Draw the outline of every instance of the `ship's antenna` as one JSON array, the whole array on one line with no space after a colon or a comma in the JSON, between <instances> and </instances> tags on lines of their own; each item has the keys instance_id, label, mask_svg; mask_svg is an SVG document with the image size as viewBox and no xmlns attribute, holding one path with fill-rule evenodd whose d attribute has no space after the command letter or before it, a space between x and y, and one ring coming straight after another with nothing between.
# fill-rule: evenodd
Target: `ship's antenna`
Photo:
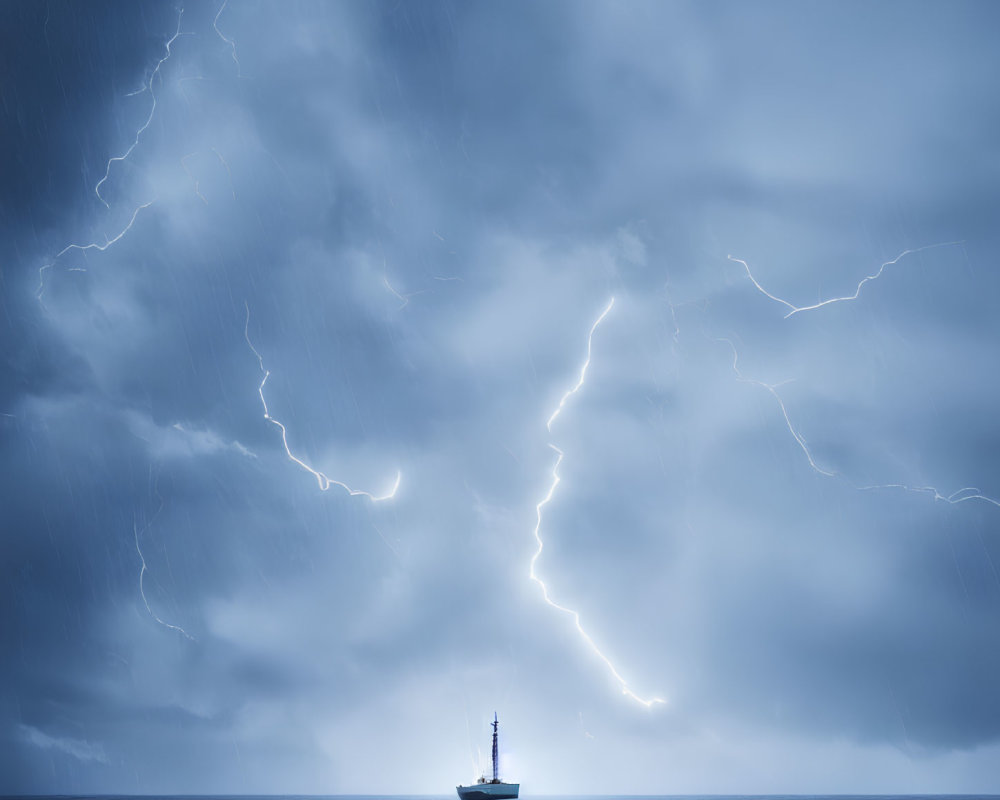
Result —
<instances>
[{"instance_id":1,"label":"ship's antenna","mask_svg":"<svg viewBox=\"0 0 1000 800\"><path fill-rule=\"evenodd\" d=\"M493 782L495 783L499 781L498 774L498 742L497 734L498 722L496 712L495 713L495 717L492 723L493 728L492 751L493 777Z\"/></svg>"}]
</instances>

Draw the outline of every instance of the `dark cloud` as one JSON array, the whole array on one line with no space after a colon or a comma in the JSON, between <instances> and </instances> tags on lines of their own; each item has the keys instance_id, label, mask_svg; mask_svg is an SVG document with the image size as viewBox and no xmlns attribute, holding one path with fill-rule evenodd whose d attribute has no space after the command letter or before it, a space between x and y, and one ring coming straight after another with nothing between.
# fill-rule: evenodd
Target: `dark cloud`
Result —
<instances>
[{"instance_id":1,"label":"dark cloud","mask_svg":"<svg viewBox=\"0 0 1000 800\"><path fill-rule=\"evenodd\" d=\"M443 792L468 775L494 708L505 722L506 769L534 792L984 791L992 788L1000 727L998 608L1000 600L996 450L996 207L995 8L985 4L473 4L233 4L222 6L9 4L3 7L3 258L0 289L0 462L5 485L0 591L0 790L8 792ZM639 696L669 698L651 710L636 703L529 575L537 506L550 490L556 451L561 482L543 512L537 572ZM595 333L587 381L547 431L545 421L578 378L591 326L612 295L616 305ZM901 256L850 300L785 317L789 309L853 294L860 281L907 250L940 245ZM383 503L319 481L311 470L378 496L403 474L396 497Z\"/></svg>"}]
</instances>

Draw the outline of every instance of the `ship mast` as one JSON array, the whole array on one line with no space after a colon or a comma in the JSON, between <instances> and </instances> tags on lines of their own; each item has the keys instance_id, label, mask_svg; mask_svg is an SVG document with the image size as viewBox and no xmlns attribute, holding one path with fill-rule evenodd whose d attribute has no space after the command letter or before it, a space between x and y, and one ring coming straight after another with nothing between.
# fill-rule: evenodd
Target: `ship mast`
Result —
<instances>
[{"instance_id":1,"label":"ship mast","mask_svg":"<svg viewBox=\"0 0 1000 800\"><path fill-rule=\"evenodd\" d=\"M493 782L495 783L499 782L498 775L498 738L497 734L498 722L496 712L495 713L495 717L492 723L493 728L492 747Z\"/></svg>"}]
</instances>

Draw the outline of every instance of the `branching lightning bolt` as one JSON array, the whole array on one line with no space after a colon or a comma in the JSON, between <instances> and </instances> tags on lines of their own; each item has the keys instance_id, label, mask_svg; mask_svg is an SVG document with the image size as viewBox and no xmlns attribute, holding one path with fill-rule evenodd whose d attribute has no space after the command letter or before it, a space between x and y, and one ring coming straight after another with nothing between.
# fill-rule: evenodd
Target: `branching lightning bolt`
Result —
<instances>
[{"instance_id":1,"label":"branching lightning bolt","mask_svg":"<svg viewBox=\"0 0 1000 800\"><path fill-rule=\"evenodd\" d=\"M213 27L220 38L230 46L232 58L237 67L237 77L242 77L241 70L241 66L237 56L236 45L234 40L230 39L224 35L218 26L219 19L228 4L228 0L225 0L216 15L213 22Z\"/></svg>"},{"instance_id":2,"label":"branching lightning bolt","mask_svg":"<svg viewBox=\"0 0 1000 800\"><path fill-rule=\"evenodd\" d=\"M743 375L738 366L738 353L735 346L731 340L722 338L717 340L728 344L732 350L733 356L732 368L739 381L761 387L768 391L776 400L784 418L787 428L805 455L812 469L821 474L828 477L834 477L835 473L818 466L802 434L796 429L792 423L785 405L777 390L778 386L783 384L772 385Z\"/></svg>"},{"instance_id":3,"label":"branching lightning bolt","mask_svg":"<svg viewBox=\"0 0 1000 800\"><path fill-rule=\"evenodd\" d=\"M191 641L195 641L193 637L180 627L166 622L159 617L152 609L144 592L144 576L147 569L147 565L140 547L137 525L133 522L133 527L135 546L141 560L141 568L139 576L139 583L140 593L147 611L154 620L161 625L167 628L178 632Z\"/></svg>"},{"instance_id":4,"label":"branching lightning bolt","mask_svg":"<svg viewBox=\"0 0 1000 800\"><path fill-rule=\"evenodd\" d=\"M164 56L157 62L144 88L133 94L149 91L152 98L152 103L146 120L137 131L133 142L123 155L113 157L107 162L106 171L104 175L95 186L95 194L107 208L111 208L100 192L101 186L108 180L112 166L116 162L126 161L138 145L141 136L151 123L154 116L157 105L156 95L153 87L155 78L159 75L161 65L170 58L172 45L175 40L182 35L180 28L183 13L182 9L178 14L177 28L175 33L167 42L165 47L166 51Z\"/></svg>"},{"instance_id":5,"label":"branching lightning bolt","mask_svg":"<svg viewBox=\"0 0 1000 800\"><path fill-rule=\"evenodd\" d=\"M731 255L727 256L728 260L742 264L748 277L758 291L770 299L790 309L785 315L786 319L798 313L813 310L836 303L857 300L864 285L881 277L886 268L896 264L906 256L937 248L961 245L964 241L951 241L932 244L904 250L891 260L882 263L876 272L863 278L858 284L853 294L845 296L829 298L812 305L800 307L770 293L761 285L753 275L746 261Z\"/></svg>"},{"instance_id":6,"label":"branching lightning bolt","mask_svg":"<svg viewBox=\"0 0 1000 800\"><path fill-rule=\"evenodd\" d=\"M269 377L270 373L265 366L261 355L254 346L249 336L249 326L250 316L249 305L245 303L246 311L245 338L249 347L256 357L263 377L258 387L258 391L264 412L264 418L273 424L280 430L283 446L287 456L290 460L315 477L321 491L326 491L333 486L341 487L351 496L366 496L374 502L386 501L394 497L401 483L401 472L397 472L396 477L391 489L386 494L376 495L364 490L355 489L343 482L329 477L324 473L313 468L294 454L290 449L287 438L286 426L271 415L264 394L264 388Z\"/></svg>"},{"instance_id":7,"label":"branching lightning bolt","mask_svg":"<svg viewBox=\"0 0 1000 800\"><path fill-rule=\"evenodd\" d=\"M44 273L53 267L56 261L71 250L76 250L83 252L90 250L105 251L124 237L127 232L132 228L141 211L151 206L154 201L150 201L137 207L134 211L127 225L114 237L106 240L104 244L92 243L84 245L70 244L57 253L50 263L39 268L39 284L36 294L36 299L41 300L44 293Z\"/></svg>"},{"instance_id":8,"label":"branching lightning bolt","mask_svg":"<svg viewBox=\"0 0 1000 800\"><path fill-rule=\"evenodd\" d=\"M812 455L804 438L794 427L781 397L776 391L777 387L743 376L738 367L738 355L734 344L729 339L721 339L729 344L733 352L733 369L739 380L763 387L772 394L780 408L789 431L802 450L813 470L827 477L841 477L853 488L859 491L887 490L892 489L929 496L934 500L955 505L976 499L1000 508L1000 501L983 494L977 487L966 487L946 495L933 486L915 486L899 483L868 485L860 486L835 473L818 466ZM947 241L904 250L891 260L882 263L877 271L861 280L852 295L830 298L809 306L799 307L768 292L754 277L746 261L729 255L729 260L742 264L749 279L760 293L789 309L783 318L787 319L797 313L811 311L836 303L857 300L864 285L881 277L886 268L896 264L906 256L932 249L963 245L963 240Z\"/></svg>"},{"instance_id":9,"label":"branching lightning bolt","mask_svg":"<svg viewBox=\"0 0 1000 800\"><path fill-rule=\"evenodd\" d=\"M643 698L630 689L628 684L608 656L603 653L582 625L579 612L555 602L551 597L546 585L536 572L536 564L543 551L544 544L541 534L543 508L551 501L560 482L559 468L564 458L564 452L552 443L548 444L557 455L551 474L552 479L547 492L536 506L536 523L533 533L538 547L530 560L529 577L540 586L545 603L571 617L580 636L596 656L604 663L615 680L619 684L622 694L647 707L666 702L659 697ZM588 335L587 356L581 368L578 382L563 395L557 407L546 423L547 429L551 431L552 424L559 415L569 399L583 387L591 360L592 342L595 331L611 310L614 304L613 296L605 309L593 324Z\"/></svg>"},{"instance_id":10,"label":"branching lightning bolt","mask_svg":"<svg viewBox=\"0 0 1000 800\"><path fill-rule=\"evenodd\" d=\"M856 486L859 491L881 490L890 489L896 489L908 492L925 494L931 496L933 500L955 505L972 500L979 500L1000 507L1000 501L982 494L978 488L972 487L966 487L946 496L941 494L936 488L929 486L911 486L903 484L880 484L882 485Z\"/></svg>"},{"instance_id":11,"label":"branching lightning bolt","mask_svg":"<svg viewBox=\"0 0 1000 800\"><path fill-rule=\"evenodd\" d=\"M137 129L134 140L125 153L108 160L105 173L95 186L94 191L106 208L110 209L110 206L101 194L100 188L109 178L113 163L127 160L138 145L142 135L152 122L157 105L156 95L153 86L162 65L170 58L174 41L184 34L180 29L183 13L183 9L178 12L177 25L175 32L165 45L165 54L155 65L146 84L140 89L127 95L131 96L148 91L153 99L146 121ZM35 295L41 303L45 285L45 272L52 268L61 256L72 250L86 251L91 250L104 251L117 242L131 229L141 211L152 205L153 200L136 207L127 225L114 237L106 240L104 244L93 243L85 245L71 244L56 254L51 263L39 267L39 285Z\"/></svg>"},{"instance_id":12,"label":"branching lightning bolt","mask_svg":"<svg viewBox=\"0 0 1000 800\"><path fill-rule=\"evenodd\" d=\"M1000 501L983 494L977 487L965 487L946 496L933 486L913 486L900 483L865 485L857 485L841 474L820 467L814 458L803 435L794 427L784 403L776 389L782 384L772 385L743 375L738 367L738 354L735 346L730 339L716 339L729 345L733 353L732 368L739 381L762 387L773 396L780 409L790 433L805 455L810 467L816 472L826 477L838 477L855 490L863 491L887 490L892 489L929 496L935 501L954 505L973 500L978 500L1000 508Z\"/></svg>"}]
</instances>

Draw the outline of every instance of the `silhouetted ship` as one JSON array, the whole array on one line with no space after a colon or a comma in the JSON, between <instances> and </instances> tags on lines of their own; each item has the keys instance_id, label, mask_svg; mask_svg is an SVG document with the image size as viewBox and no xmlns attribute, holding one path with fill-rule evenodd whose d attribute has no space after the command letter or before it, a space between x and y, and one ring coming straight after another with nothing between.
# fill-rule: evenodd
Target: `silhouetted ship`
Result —
<instances>
[{"instance_id":1,"label":"silhouetted ship","mask_svg":"<svg viewBox=\"0 0 1000 800\"><path fill-rule=\"evenodd\" d=\"M460 800L509 800L518 798L519 784L502 782L498 776L498 722L496 714L493 722L492 749L492 779L488 779L485 775L479 778L476 784L468 786L456 786Z\"/></svg>"}]
</instances>

